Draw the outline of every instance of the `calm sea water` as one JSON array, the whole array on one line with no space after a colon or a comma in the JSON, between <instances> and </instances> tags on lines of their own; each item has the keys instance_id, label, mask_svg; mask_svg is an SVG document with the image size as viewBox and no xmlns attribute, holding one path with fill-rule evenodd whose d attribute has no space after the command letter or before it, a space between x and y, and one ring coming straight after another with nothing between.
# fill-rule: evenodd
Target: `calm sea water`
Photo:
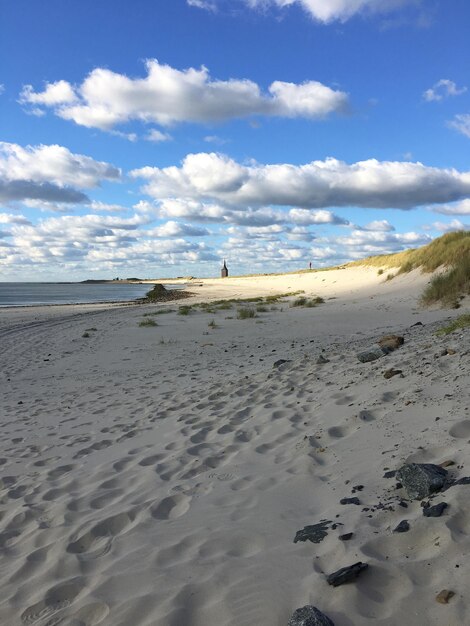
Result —
<instances>
[{"instance_id":1,"label":"calm sea water","mask_svg":"<svg viewBox=\"0 0 470 626\"><path fill-rule=\"evenodd\" d=\"M101 284L77 283L64 284L50 283L12 283L0 283L0 307L11 306L25 306L59 304L77 304L103 302L131 301L143 297L152 288L153 284L115 284L111 283ZM179 288L175 285L165 285L169 288Z\"/></svg>"}]
</instances>

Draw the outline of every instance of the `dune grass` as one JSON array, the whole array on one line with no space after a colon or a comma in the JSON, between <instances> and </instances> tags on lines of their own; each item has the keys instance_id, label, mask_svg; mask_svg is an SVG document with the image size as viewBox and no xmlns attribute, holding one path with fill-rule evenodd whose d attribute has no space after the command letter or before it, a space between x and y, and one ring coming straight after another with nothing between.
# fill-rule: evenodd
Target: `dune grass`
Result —
<instances>
[{"instance_id":1,"label":"dune grass","mask_svg":"<svg viewBox=\"0 0 470 626\"><path fill-rule=\"evenodd\" d=\"M154 320L150 318L148 319L144 319L139 322L139 327L153 327L158 326L157 322Z\"/></svg>"},{"instance_id":2,"label":"dune grass","mask_svg":"<svg viewBox=\"0 0 470 626\"><path fill-rule=\"evenodd\" d=\"M447 335L457 330L466 328L470 327L470 314L464 314L452 321L449 325L442 328L438 330L435 334L438 335Z\"/></svg>"},{"instance_id":3,"label":"dune grass","mask_svg":"<svg viewBox=\"0 0 470 626\"><path fill-rule=\"evenodd\" d=\"M292 302L291 307L304 307L311 308L316 306L319 304L324 303L324 299L319 296L313 297L315 298L300 297Z\"/></svg>"},{"instance_id":4,"label":"dune grass","mask_svg":"<svg viewBox=\"0 0 470 626\"><path fill-rule=\"evenodd\" d=\"M422 272L433 272L440 268L447 268L446 272L435 276L422 294L421 303L426 305L437 303L449 306L456 306L461 295L468 295L470 291L470 231L457 231L459 232L448 233L434 240L427 245L417 249L410 249L399 253L387 255L380 255L349 263L348 266L366 266L384 268L398 268L396 273L387 275L386 280L390 280L396 276L420 268Z\"/></svg>"},{"instance_id":5,"label":"dune grass","mask_svg":"<svg viewBox=\"0 0 470 626\"><path fill-rule=\"evenodd\" d=\"M244 319L248 319L256 317L256 314L254 309L250 307L242 307L238 309L237 314L237 319L243 320Z\"/></svg>"}]
</instances>

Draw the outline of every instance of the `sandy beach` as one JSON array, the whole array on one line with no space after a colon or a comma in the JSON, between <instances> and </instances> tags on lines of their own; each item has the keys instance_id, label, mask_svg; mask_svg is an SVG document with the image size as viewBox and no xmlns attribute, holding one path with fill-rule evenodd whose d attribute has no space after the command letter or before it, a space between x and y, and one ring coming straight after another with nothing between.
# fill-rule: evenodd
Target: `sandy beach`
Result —
<instances>
[{"instance_id":1,"label":"sandy beach","mask_svg":"<svg viewBox=\"0 0 470 626\"><path fill-rule=\"evenodd\" d=\"M137 306L84 305L1 309L0 316L2 403L0 542L2 550L0 624L7 626L286 626L295 609L312 603L337 626L386 625L460 626L469 622L470 485L451 483L470 474L469 329L438 337L434 332L468 310L468 298L458 310L418 307L418 296L430 277L414 271L387 282L374 268L356 267L321 272L194 281L188 288L194 295L182 304L303 291L306 297L320 296L325 302L312 308L291 306L296 295L268 304L251 319L237 319L237 305L210 313L196 308L187 315L178 315L180 302ZM431 501L431 506L445 501L448 506L440 517L424 517L421 500L411 500L392 474L406 463L446 464L447 484ZM356 355L391 333L405 338L402 346L372 362L360 362ZM354 582L334 588L325 576L359 561L369 565ZM326 531L320 542L294 541L297 531L324 521ZM446 604L435 600L442 589L454 592ZM404 519L410 524L407 532L393 532ZM171 313L143 316L161 309L172 309ZM138 326L144 320L155 320L156 326ZM401 373L384 377L393 368Z\"/></svg>"}]
</instances>

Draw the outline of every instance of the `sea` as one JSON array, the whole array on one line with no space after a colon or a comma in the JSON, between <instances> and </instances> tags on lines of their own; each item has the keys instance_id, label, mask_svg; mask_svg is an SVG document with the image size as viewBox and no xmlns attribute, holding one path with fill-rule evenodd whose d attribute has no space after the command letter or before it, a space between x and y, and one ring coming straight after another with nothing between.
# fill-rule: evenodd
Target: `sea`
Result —
<instances>
[{"instance_id":1,"label":"sea","mask_svg":"<svg viewBox=\"0 0 470 626\"><path fill-rule=\"evenodd\" d=\"M2 282L0 286L0 307L69 304L79 304L109 302L124 302L136 300L145 296L148 291L154 286L150 283L143 284L107 283L52 283ZM177 289L182 285L164 285L168 288Z\"/></svg>"}]
</instances>

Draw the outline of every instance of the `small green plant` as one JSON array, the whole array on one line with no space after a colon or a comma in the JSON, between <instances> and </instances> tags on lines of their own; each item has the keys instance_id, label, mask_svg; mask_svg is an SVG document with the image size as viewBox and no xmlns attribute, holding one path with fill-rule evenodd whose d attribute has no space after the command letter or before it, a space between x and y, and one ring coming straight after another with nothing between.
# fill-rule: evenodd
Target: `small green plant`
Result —
<instances>
[{"instance_id":1,"label":"small green plant","mask_svg":"<svg viewBox=\"0 0 470 626\"><path fill-rule=\"evenodd\" d=\"M91 335L87 332L84 332L82 335L83 338L89 338L90 336Z\"/></svg>"},{"instance_id":2,"label":"small green plant","mask_svg":"<svg viewBox=\"0 0 470 626\"><path fill-rule=\"evenodd\" d=\"M395 276L394 274L390 273L386 275L386 281L391 281Z\"/></svg>"},{"instance_id":3,"label":"small green plant","mask_svg":"<svg viewBox=\"0 0 470 626\"><path fill-rule=\"evenodd\" d=\"M384 272L385 271L381 268L382 269L379 269L377 273L379 276L383 274Z\"/></svg>"},{"instance_id":4,"label":"small green plant","mask_svg":"<svg viewBox=\"0 0 470 626\"><path fill-rule=\"evenodd\" d=\"M307 298L305 297L300 297L298 298L297 298L292 302L291 307L302 307L306 305L307 303Z\"/></svg>"},{"instance_id":5,"label":"small green plant","mask_svg":"<svg viewBox=\"0 0 470 626\"><path fill-rule=\"evenodd\" d=\"M470 314L464 314L452 321L449 325L442 328L436 331L436 335L447 335L457 330L466 328L470 327Z\"/></svg>"},{"instance_id":6,"label":"small green plant","mask_svg":"<svg viewBox=\"0 0 470 626\"><path fill-rule=\"evenodd\" d=\"M259 303L256 307L256 311L259 312L267 312L268 310L268 309L265 305L261 305Z\"/></svg>"},{"instance_id":7,"label":"small green plant","mask_svg":"<svg viewBox=\"0 0 470 626\"><path fill-rule=\"evenodd\" d=\"M189 315L192 309L192 307L188 305L181 305L180 307L179 305L178 314L181 315Z\"/></svg>"},{"instance_id":8,"label":"small green plant","mask_svg":"<svg viewBox=\"0 0 470 626\"><path fill-rule=\"evenodd\" d=\"M144 317L153 316L171 313L175 311L174 309L164 308L166 309L161 309L156 311L145 313L143 315Z\"/></svg>"},{"instance_id":9,"label":"small green plant","mask_svg":"<svg viewBox=\"0 0 470 626\"><path fill-rule=\"evenodd\" d=\"M445 272L434 276L424 291L421 298L421 303L425 305L440 302L445 305L458 309L460 305L458 301L461 294L470 294L470 256L461 260L459 264Z\"/></svg>"},{"instance_id":10,"label":"small green plant","mask_svg":"<svg viewBox=\"0 0 470 626\"><path fill-rule=\"evenodd\" d=\"M154 327L158 325L153 319L144 319L139 322L139 327Z\"/></svg>"},{"instance_id":11,"label":"small green plant","mask_svg":"<svg viewBox=\"0 0 470 626\"><path fill-rule=\"evenodd\" d=\"M229 302L225 302L216 306L216 309L219 310L228 310L232 309L232 304Z\"/></svg>"},{"instance_id":12,"label":"small green plant","mask_svg":"<svg viewBox=\"0 0 470 626\"><path fill-rule=\"evenodd\" d=\"M256 314L254 309L250 307L243 307L238 309L237 314L237 319L244 320L242 319L247 319L256 317Z\"/></svg>"},{"instance_id":13,"label":"small green plant","mask_svg":"<svg viewBox=\"0 0 470 626\"><path fill-rule=\"evenodd\" d=\"M210 320L212 321L208 323L208 327L213 329L218 328L217 324L216 324L215 320Z\"/></svg>"}]
</instances>

